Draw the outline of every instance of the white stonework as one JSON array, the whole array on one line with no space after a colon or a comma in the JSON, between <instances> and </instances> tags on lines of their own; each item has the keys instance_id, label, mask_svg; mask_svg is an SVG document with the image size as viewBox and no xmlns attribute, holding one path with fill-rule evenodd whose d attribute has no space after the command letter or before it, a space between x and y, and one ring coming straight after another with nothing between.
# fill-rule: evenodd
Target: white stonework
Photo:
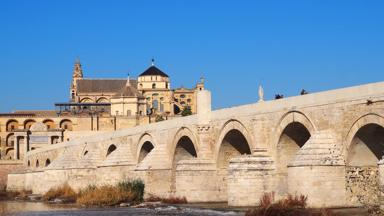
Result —
<instances>
[{"instance_id":1,"label":"white stonework","mask_svg":"<svg viewBox=\"0 0 384 216\"><path fill-rule=\"evenodd\" d=\"M153 194L161 196L185 196L190 202L212 202L225 201L234 206L242 206L257 205L262 193L275 192L278 198L289 193L300 193L307 196L310 207L328 207L355 206L364 201L373 202L379 195L378 191L371 190L367 193L361 193L357 188L375 188L375 180L380 178L383 185L383 167L377 165L384 143L384 82L371 84L311 94L211 111L210 104L210 92L202 90L198 92L197 115L189 116L136 127L75 138L61 144L51 145L27 153L25 163L28 168L27 172L8 174L8 190L31 189L35 193L43 193L51 187L67 182L77 190L90 184L113 184L125 178L140 178L146 183L146 196ZM364 176L351 172L351 170L363 170ZM368 158L371 163L365 168L364 158ZM43 164L48 158L51 162L46 168ZM359 181L351 180L349 176L357 176ZM369 184L364 183L364 179L369 179ZM358 149L364 149L363 153Z\"/></svg>"}]
</instances>

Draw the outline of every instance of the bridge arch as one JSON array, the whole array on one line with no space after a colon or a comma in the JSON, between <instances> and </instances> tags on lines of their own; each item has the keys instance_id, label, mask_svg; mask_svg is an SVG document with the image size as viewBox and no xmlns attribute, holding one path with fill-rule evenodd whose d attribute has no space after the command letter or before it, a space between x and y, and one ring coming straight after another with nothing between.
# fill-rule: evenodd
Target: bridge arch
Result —
<instances>
[{"instance_id":1,"label":"bridge arch","mask_svg":"<svg viewBox=\"0 0 384 216\"><path fill-rule=\"evenodd\" d=\"M247 154L251 154L254 147L250 134L245 126L241 122L237 120L231 119L225 123L221 129L216 143L215 150L215 159L217 167L217 184L219 188L218 191L219 191L218 198L221 201L228 201L227 188L227 183L229 162L232 158L237 157L241 155Z\"/></svg>"},{"instance_id":2,"label":"bridge arch","mask_svg":"<svg viewBox=\"0 0 384 216\"><path fill-rule=\"evenodd\" d=\"M255 147L255 143L254 145L253 140L248 130L240 121L233 119L232 119L223 124L218 137L216 140L216 144L214 148L214 155L215 161L218 161L220 150L222 146L223 141L224 141L226 137L227 139L230 132L233 135L243 136L242 142L243 141L245 141L247 146L248 146L249 152L250 155L252 151ZM245 147L243 147L243 150L239 153L245 152L247 151Z\"/></svg>"},{"instance_id":3,"label":"bridge arch","mask_svg":"<svg viewBox=\"0 0 384 216\"><path fill-rule=\"evenodd\" d=\"M172 193L176 192L177 180L177 174L176 172L179 161L184 160L192 160L196 158L198 158L198 152L199 152L197 139L196 138L193 133L190 129L186 127L181 127L176 133L171 146L170 145L171 157L171 180L171 184L170 188Z\"/></svg>"},{"instance_id":4,"label":"bridge arch","mask_svg":"<svg viewBox=\"0 0 384 216\"><path fill-rule=\"evenodd\" d=\"M274 134L276 134L275 138L273 142L274 145L277 145L280 138L280 136L289 124L294 123L296 122L301 124L308 130L310 134L314 134L314 133L317 129L314 124L307 115L300 111L294 110L296 111L290 111L284 114L279 120L277 125L276 125Z\"/></svg>"},{"instance_id":5,"label":"bridge arch","mask_svg":"<svg viewBox=\"0 0 384 216\"><path fill-rule=\"evenodd\" d=\"M192 148L193 146L194 151L193 153L192 149L186 149L190 154L195 157L198 157L199 151L199 144L196 137L192 131L192 130L186 127L181 127L176 133L174 138L169 148L171 161L173 162L178 148ZM191 150L192 151L189 151L187 150Z\"/></svg>"},{"instance_id":6,"label":"bridge arch","mask_svg":"<svg viewBox=\"0 0 384 216\"><path fill-rule=\"evenodd\" d=\"M283 115L278 124L275 130L275 135L272 146L272 151L275 157L276 165L276 178L278 186L276 190L276 196L285 196L288 192L288 166L292 161L297 153L304 145L316 131L314 124L310 120L304 113L297 111L292 111Z\"/></svg>"},{"instance_id":7,"label":"bridge arch","mask_svg":"<svg viewBox=\"0 0 384 216\"><path fill-rule=\"evenodd\" d=\"M348 131L347 134L343 140L343 146L345 159L347 160L348 153L351 147L352 141L359 130L366 125L373 124L384 126L384 116L374 113L368 113L356 119Z\"/></svg>"},{"instance_id":8,"label":"bridge arch","mask_svg":"<svg viewBox=\"0 0 384 216\"><path fill-rule=\"evenodd\" d=\"M154 140L152 136L148 133L144 133L139 139L137 146L136 155L136 161L138 165L153 149L154 149L156 145Z\"/></svg>"},{"instance_id":9,"label":"bridge arch","mask_svg":"<svg viewBox=\"0 0 384 216\"><path fill-rule=\"evenodd\" d=\"M379 189L378 162L384 155L384 117L373 113L369 113L357 119L349 130L344 140L346 168L346 182L347 196L353 205L374 204L379 202Z\"/></svg>"}]
</instances>

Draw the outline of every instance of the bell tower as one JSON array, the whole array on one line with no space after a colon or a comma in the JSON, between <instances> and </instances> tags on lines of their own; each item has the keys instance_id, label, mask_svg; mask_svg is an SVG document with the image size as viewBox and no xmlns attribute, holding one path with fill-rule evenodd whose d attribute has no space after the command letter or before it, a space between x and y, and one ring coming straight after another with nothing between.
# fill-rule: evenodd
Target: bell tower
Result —
<instances>
[{"instance_id":1,"label":"bell tower","mask_svg":"<svg viewBox=\"0 0 384 216\"><path fill-rule=\"evenodd\" d=\"M70 90L70 101L72 102L76 102L77 90L77 80L83 79L83 73L81 65L80 60L81 59L77 58L75 63L74 66L73 72L71 85Z\"/></svg>"}]
</instances>

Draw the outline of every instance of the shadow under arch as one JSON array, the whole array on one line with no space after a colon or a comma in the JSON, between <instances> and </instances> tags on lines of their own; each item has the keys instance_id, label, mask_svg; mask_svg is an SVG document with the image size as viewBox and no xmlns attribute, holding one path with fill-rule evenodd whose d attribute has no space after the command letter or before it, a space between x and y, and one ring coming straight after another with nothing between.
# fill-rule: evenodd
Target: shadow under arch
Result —
<instances>
[{"instance_id":1,"label":"shadow under arch","mask_svg":"<svg viewBox=\"0 0 384 216\"><path fill-rule=\"evenodd\" d=\"M197 140L194 134L190 129L186 127L182 127L177 131L172 143L170 147L171 157L171 178L170 193L176 193L177 181L176 171L179 162L183 160L191 160L195 159L199 157L199 152Z\"/></svg>"},{"instance_id":2,"label":"shadow under arch","mask_svg":"<svg viewBox=\"0 0 384 216\"><path fill-rule=\"evenodd\" d=\"M156 147L156 143L153 138L152 135L146 132L147 133L142 134L139 139L136 148L136 155L135 159L137 164L138 164Z\"/></svg>"},{"instance_id":3,"label":"shadow under arch","mask_svg":"<svg viewBox=\"0 0 384 216\"><path fill-rule=\"evenodd\" d=\"M371 205L379 202L379 198L380 192L379 188L378 161L384 157L384 118L378 114L370 113L358 118L351 126L343 142L345 151L346 171L346 189L347 197L352 205L356 206L367 205Z\"/></svg>"},{"instance_id":4,"label":"shadow under arch","mask_svg":"<svg viewBox=\"0 0 384 216\"><path fill-rule=\"evenodd\" d=\"M227 183L229 163L232 158L238 157L242 155L250 155L254 147L251 136L245 126L241 122L237 120L231 119L225 123L221 129L216 143L215 150L215 159L217 168L216 172L216 176L218 188L218 192L217 196L219 201L228 201L227 188Z\"/></svg>"}]
</instances>

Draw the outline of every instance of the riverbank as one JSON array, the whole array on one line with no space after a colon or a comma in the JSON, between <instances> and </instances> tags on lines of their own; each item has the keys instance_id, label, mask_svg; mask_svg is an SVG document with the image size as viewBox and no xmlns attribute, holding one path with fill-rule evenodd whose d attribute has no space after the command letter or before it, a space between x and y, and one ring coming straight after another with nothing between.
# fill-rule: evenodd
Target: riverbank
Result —
<instances>
[{"instance_id":1,"label":"riverbank","mask_svg":"<svg viewBox=\"0 0 384 216\"><path fill-rule=\"evenodd\" d=\"M156 203L156 205L145 203L140 207L120 207L86 208L71 204L56 204L40 202L20 201L0 201L0 215L25 216L56 216L86 216L90 215L97 216L121 216L125 215L146 216L156 215L183 216L244 216L245 214L246 208L230 208L224 203L200 203L192 204L170 205ZM347 208L345 209L332 209L333 213L338 216L368 216L366 209L354 208Z\"/></svg>"}]
</instances>

